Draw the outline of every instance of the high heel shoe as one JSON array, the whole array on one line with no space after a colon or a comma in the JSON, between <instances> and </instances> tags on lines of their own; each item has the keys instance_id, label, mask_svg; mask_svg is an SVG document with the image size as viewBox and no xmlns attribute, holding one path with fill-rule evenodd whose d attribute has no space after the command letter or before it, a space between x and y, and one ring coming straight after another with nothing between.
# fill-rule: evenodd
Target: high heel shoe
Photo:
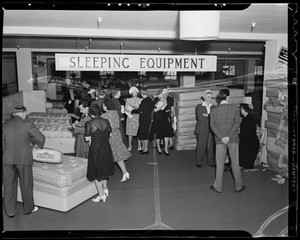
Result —
<instances>
[{"instance_id":1,"label":"high heel shoe","mask_svg":"<svg viewBox=\"0 0 300 240\"><path fill-rule=\"evenodd\" d=\"M158 149L157 147L157 152L160 156L162 153L162 152L158 150Z\"/></svg>"},{"instance_id":2,"label":"high heel shoe","mask_svg":"<svg viewBox=\"0 0 300 240\"><path fill-rule=\"evenodd\" d=\"M141 152L141 154L144 154L142 155L147 154L149 153L149 150L146 151Z\"/></svg>"},{"instance_id":3,"label":"high heel shoe","mask_svg":"<svg viewBox=\"0 0 300 240\"><path fill-rule=\"evenodd\" d=\"M130 147L128 147L128 151L131 151L133 149Z\"/></svg>"},{"instance_id":4,"label":"high heel shoe","mask_svg":"<svg viewBox=\"0 0 300 240\"><path fill-rule=\"evenodd\" d=\"M104 189L106 190L103 190L104 194L108 197L109 193L108 189Z\"/></svg>"},{"instance_id":5,"label":"high heel shoe","mask_svg":"<svg viewBox=\"0 0 300 240\"><path fill-rule=\"evenodd\" d=\"M129 180L129 174L127 171L125 174L124 172L121 182L123 182Z\"/></svg>"},{"instance_id":6,"label":"high heel shoe","mask_svg":"<svg viewBox=\"0 0 300 240\"><path fill-rule=\"evenodd\" d=\"M167 156L169 156L169 153L164 150L164 154Z\"/></svg>"},{"instance_id":7,"label":"high heel shoe","mask_svg":"<svg viewBox=\"0 0 300 240\"><path fill-rule=\"evenodd\" d=\"M95 198L91 200L95 202L100 202L102 200L104 202L105 202L107 197L105 194L102 196L98 196Z\"/></svg>"}]
</instances>

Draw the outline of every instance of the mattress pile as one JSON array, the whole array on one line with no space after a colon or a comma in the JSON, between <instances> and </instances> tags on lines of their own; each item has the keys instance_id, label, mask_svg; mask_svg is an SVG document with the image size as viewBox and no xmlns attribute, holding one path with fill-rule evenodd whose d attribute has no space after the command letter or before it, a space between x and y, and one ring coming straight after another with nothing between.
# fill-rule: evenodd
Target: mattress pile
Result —
<instances>
[{"instance_id":1,"label":"mattress pile","mask_svg":"<svg viewBox=\"0 0 300 240\"><path fill-rule=\"evenodd\" d=\"M266 96L270 98L264 106L264 108L267 112L268 119L265 122L265 127L267 130L267 141L266 145L267 153L267 162L269 166L270 170L274 171L281 174L286 177L288 177L288 104L287 85L287 81L284 79L274 79L265 81L266 91Z\"/></svg>"},{"instance_id":2,"label":"mattress pile","mask_svg":"<svg viewBox=\"0 0 300 240\"><path fill-rule=\"evenodd\" d=\"M86 177L87 167L87 159L83 158L62 155L62 162L58 164L43 163L39 162L34 162L33 167L34 189L34 199L35 205L64 212L68 211L79 204L98 193L94 184L94 183L87 181ZM22 201L19 188L18 195L18 201Z\"/></svg>"},{"instance_id":3,"label":"mattress pile","mask_svg":"<svg viewBox=\"0 0 300 240\"><path fill-rule=\"evenodd\" d=\"M177 129L174 141L176 150L195 150L197 141L194 132L196 124L196 117L195 112L197 104L202 104L203 100L200 99L206 89L202 88L190 88L192 89L185 88L187 89L182 89L176 92L172 92L172 96L175 101L175 111L177 118ZM239 105L243 100L245 94L243 89L230 89L230 96L229 101L230 103ZM210 88L214 95L218 95L217 94L222 87Z\"/></svg>"},{"instance_id":4,"label":"mattress pile","mask_svg":"<svg viewBox=\"0 0 300 240\"><path fill-rule=\"evenodd\" d=\"M70 120L71 118L69 114L65 113L47 113L33 112L27 115L27 119L33 122L38 129L45 135L46 139L45 143L45 147L55 149L60 151L64 153L75 153L75 141L76 139L73 133L72 127L70 124Z\"/></svg>"},{"instance_id":5,"label":"mattress pile","mask_svg":"<svg viewBox=\"0 0 300 240\"><path fill-rule=\"evenodd\" d=\"M67 111L64 107L64 102L57 101L53 101L51 102L47 102L46 105L46 112L49 113L67 113Z\"/></svg>"}]
</instances>

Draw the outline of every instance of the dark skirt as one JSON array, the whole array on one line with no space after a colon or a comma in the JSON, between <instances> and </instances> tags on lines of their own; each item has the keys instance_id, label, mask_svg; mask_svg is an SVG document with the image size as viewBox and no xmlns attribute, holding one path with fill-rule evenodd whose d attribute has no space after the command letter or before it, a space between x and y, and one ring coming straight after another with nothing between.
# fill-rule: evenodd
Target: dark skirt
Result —
<instances>
[{"instance_id":1,"label":"dark skirt","mask_svg":"<svg viewBox=\"0 0 300 240\"><path fill-rule=\"evenodd\" d=\"M257 157L257 156L259 149L259 140L257 139L248 139L244 140L240 139L239 148L239 166L243 168L250 169L251 169L254 167L254 163Z\"/></svg>"},{"instance_id":2,"label":"dark skirt","mask_svg":"<svg viewBox=\"0 0 300 240\"><path fill-rule=\"evenodd\" d=\"M111 175L113 175L115 171L114 164L113 156L110 144L108 143L107 142L104 146L102 142L94 142L92 141L89 152L88 160L87 173L87 177L88 181L92 181L97 180L99 181L103 180L107 180L109 179Z\"/></svg>"}]
</instances>

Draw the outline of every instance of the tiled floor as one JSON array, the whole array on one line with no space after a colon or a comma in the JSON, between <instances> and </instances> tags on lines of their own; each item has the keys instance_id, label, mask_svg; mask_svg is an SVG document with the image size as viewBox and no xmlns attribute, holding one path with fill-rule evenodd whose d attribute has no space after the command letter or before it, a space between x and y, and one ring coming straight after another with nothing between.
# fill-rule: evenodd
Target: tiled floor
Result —
<instances>
[{"instance_id":1,"label":"tiled floor","mask_svg":"<svg viewBox=\"0 0 300 240\"><path fill-rule=\"evenodd\" d=\"M108 183L110 194L105 203L95 203L90 199L66 213L41 208L38 212L26 216L22 215L22 204L18 203L18 215L10 220L3 211L3 222L4 231L20 231L61 230L65 231L88 230L147 230L152 229L175 230L185 230L185 234L193 233L192 230L243 230L252 235L256 233L267 218L277 211L288 205L288 180L282 185L271 179L277 174L268 170L263 171L261 165L256 172L243 172L242 176L247 190L238 194L234 191L233 180L230 172L224 172L224 192L220 194L211 191L209 187L214 181L215 169L210 167L196 168L194 162L194 151L171 151L171 156L159 155L150 148L150 155L141 155L133 149L133 156L126 163L130 176L130 181L121 184L121 173L116 165L117 172L111 178ZM285 213L270 223L264 231L266 235L278 235L288 224L288 214Z\"/></svg>"}]
</instances>

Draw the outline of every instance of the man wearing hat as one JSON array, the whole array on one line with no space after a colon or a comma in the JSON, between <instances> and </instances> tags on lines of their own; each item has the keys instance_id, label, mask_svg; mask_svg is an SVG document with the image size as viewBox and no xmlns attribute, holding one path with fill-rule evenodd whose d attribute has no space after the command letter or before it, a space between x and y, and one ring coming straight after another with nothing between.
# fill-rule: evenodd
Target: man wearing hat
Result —
<instances>
[{"instance_id":1,"label":"man wearing hat","mask_svg":"<svg viewBox=\"0 0 300 240\"><path fill-rule=\"evenodd\" d=\"M4 206L6 213L10 218L15 216L17 209L17 200L18 178L20 183L21 194L23 202L23 210L24 214L29 214L38 210L38 207L34 206L33 191L33 178L32 167L33 163L32 146L36 145L40 148L43 148L45 141L45 136L35 127L33 123L25 119L26 117L26 108L21 105L15 107L13 114L14 117L3 124L3 134L2 138L3 150L3 175L4 197Z\"/></svg>"},{"instance_id":2,"label":"man wearing hat","mask_svg":"<svg viewBox=\"0 0 300 240\"><path fill-rule=\"evenodd\" d=\"M211 90L206 90L203 95L204 100L202 104L198 104L196 107L196 127L194 132L196 136L197 141L196 156L196 166L201 167L204 163L210 166L215 166L215 152L214 147L213 134L210 127L210 120L209 118L211 109L214 108L212 102L212 98L213 94Z\"/></svg>"}]
</instances>

